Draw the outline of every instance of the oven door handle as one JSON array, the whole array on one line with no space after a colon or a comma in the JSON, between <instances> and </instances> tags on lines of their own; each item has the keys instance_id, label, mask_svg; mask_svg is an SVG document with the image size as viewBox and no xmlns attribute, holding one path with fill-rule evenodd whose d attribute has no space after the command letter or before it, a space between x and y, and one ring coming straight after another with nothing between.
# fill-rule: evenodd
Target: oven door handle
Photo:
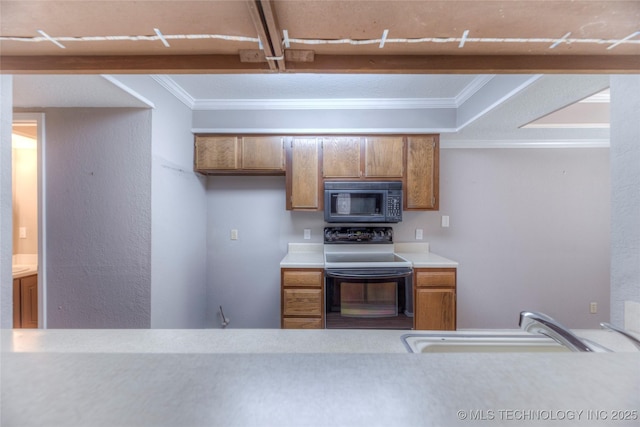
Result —
<instances>
[{"instance_id":1,"label":"oven door handle","mask_svg":"<svg viewBox=\"0 0 640 427\"><path fill-rule=\"evenodd\" d=\"M347 279L363 279L367 278L372 279L392 279L409 277L413 274L412 270L406 271L391 271L387 270L369 271L334 271L328 270L325 272L327 277Z\"/></svg>"}]
</instances>

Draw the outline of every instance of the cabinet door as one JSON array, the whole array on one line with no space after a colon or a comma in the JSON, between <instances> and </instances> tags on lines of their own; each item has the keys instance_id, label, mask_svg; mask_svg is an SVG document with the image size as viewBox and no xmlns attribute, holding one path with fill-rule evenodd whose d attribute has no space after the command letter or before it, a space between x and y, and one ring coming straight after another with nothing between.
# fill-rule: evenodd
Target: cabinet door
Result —
<instances>
[{"instance_id":1,"label":"cabinet door","mask_svg":"<svg viewBox=\"0 0 640 427\"><path fill-rule=\"evenodd\" d=\"M22 278L20 281L21 292L20 290L21 300L21 320L22 328L38 328L38 303L37 280L37 275Z\"/></svg>"},{"instance_id":2,"label":"cabinet door","mask_svg":"<svg viewBox=\"0 0 640 427\"><path fill-rule=\"evenodd\" d=\"M13 328L22 328L21 314L22 310L21 305L21 294L20 279L13 279Z\"/></svg>"},{"instance_id":3,"label":"cabinet door","mask_svg":"<svg viewBox=\"0 0 640 427\"><path fill-rule=\"evenodd\" d=\"M323 167L322 169L323 177L328 178L359 178L361 175L361 138L357 137L327 137L322 139L322 150L323 148L322 159Z\"/></svg>"},{"instance_id":4,"label":"cabinet door","mask_svg":"<svg viewBox=\"0 0 640 427\"><path fill-rule=\"evenodd\" d=\"M316 138L293 138L288 149L287 170L286 178L287 182L287 210L321 210L319 183L319 155L318 142Z\"/></svg>"},{"instance_id":5,"label":"cabinet door","mask_svg":"<svg viewBox=\"0 0 640 427\"><path fill-rule=\"evenodd\" d=\"M416 315L415 320L415 329L422 330L456 330L456 315L455 308L456 306L454 289L438 289L418 288L416 291L415 311Z\"/></svg>"},{"instance_id":6,"label":"cabinet door","mask_svg":"<svg viewBox=\"0 0 640 427\"><path fill-rule=\"evenodd\" d=\"M365 140L365 177L396 178L403 178L403 137L367 137Z\"/></svg>"},{"instance_id":7,"label":"cabinet door","mask_svg":"<svg viewBox=\"0 0 640 427\"><path fill-rule=\"evenodd\" d=\"M278 136L260 136L258 137L242 137L242 163L241 168L248 170L271 170L284 171L284 161L283 138Z\"/></svg>"},{"instance_id":8,"label":"cabinet door","mask_svg":"<svg viewBox=\"0 0 640 427\"><path fill-rule=\"evenodd\" d=\"M211 170L235 170L239 168L239 152L240 148L238 138L234 136L207 136L197 135L195 142L195 166L196 170L204 171Z\"/></svg>"},{"instance_id":9,"label":"cabinet door","mask_svg":"<svg viewBox=\"0 0 640 427\"><path fill-rule=\"evenodd\" d=\"M438 210L439 164L439 147L437 134L428 136L410 136L407 140L407 166L405 192L405 209L426 210Z\"/></svg>"}]
</instances>

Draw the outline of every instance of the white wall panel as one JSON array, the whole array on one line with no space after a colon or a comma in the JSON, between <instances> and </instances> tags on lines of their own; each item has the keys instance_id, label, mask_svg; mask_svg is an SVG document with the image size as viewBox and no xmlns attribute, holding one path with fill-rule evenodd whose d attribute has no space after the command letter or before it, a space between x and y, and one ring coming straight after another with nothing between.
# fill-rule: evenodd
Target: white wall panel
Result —
<instances>
[{"instance_id":1,"label":"white wall panel","mask_svg":"<svg viewBox=\"0 0 640 427\"><path fill-rule=\"evenodd\" d=\"M145 328L150 326L151 258L151 202L150 185L151 115L149 110L131 109L50 109L45 111L47 148L46 165L46 212L47 298L48 328Z\"/></svg>"},{"instance_id":2,"label":"white wall panel","mask_svg":"<svg viewBox=\"0 0 640 427\"><path fill-rule=\"evenodd\" d=\"M630 303L640 303L640 75L611 76L611 180L612 187L611 248L611 322L619 326L624 327L624 306L626 300L629 308L638 306ZM627 322L637 325L639 321L637 317Z\"/></svg>"}]
</instances>

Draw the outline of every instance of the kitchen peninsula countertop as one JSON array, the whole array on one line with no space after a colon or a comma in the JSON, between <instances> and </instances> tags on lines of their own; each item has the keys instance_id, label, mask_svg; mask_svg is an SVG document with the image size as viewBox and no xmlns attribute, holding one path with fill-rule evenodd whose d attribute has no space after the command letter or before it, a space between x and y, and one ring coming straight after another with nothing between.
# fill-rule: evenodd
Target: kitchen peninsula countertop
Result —
<instances>
[{"instance_id":1,"label":"kitchen peninsula countertop","mask_svg":"<svg viewBox=\"0 0 640 427\"><path fill-rule=\"evenodd\" d=\"M406 243L396 243L394 247L394 252L411 262L414 268L458 268L457 262L438 255L430 251L428 242L408 242ZM324 255L322 243L289 243L287 253L280 264L280 268L324 268Z\"/></svg>"},{"instance_id":2,"label":"kitchen peninsula countertop","mask_svg":"<svg viewBox=\"0 0 640 427\"><path fill-rule=\"evenodd\" d=\"M215 425L236 426L402 426L501 425L602 425L602 416L615 425L636 425L640 403L640 358L622 337L607 331L576 331L579 335L620 345L621 353L547 353L407 354L399 337L408 331L367 331L217 330L60 330L2 331L2 424L25 426L111 426L120 425L185 426ZM611 422L613 416L637 417L626 421Z\"/></svg>"}]
</instances>

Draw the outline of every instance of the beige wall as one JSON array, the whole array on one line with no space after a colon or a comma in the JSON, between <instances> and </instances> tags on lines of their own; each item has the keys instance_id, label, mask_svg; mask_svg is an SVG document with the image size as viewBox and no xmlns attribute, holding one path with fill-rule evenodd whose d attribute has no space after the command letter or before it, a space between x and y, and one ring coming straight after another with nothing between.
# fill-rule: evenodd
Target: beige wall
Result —
<instances>
[{"instance_id":1,"label":"beige wall","mask_svg":"<svg viewBox=\"0 0 640 427\"><path fill-rule=\"evenodd\" d=\"M13 202L13 254L38 254L38 216L37 197L38 193L37 180L37 150L34 148L13 148L12 153L13 170L12 173L13 180L12 184ZM26 238L20 238L19 231L22 226L26 229Z\"/></svg>"}]
</instances>

